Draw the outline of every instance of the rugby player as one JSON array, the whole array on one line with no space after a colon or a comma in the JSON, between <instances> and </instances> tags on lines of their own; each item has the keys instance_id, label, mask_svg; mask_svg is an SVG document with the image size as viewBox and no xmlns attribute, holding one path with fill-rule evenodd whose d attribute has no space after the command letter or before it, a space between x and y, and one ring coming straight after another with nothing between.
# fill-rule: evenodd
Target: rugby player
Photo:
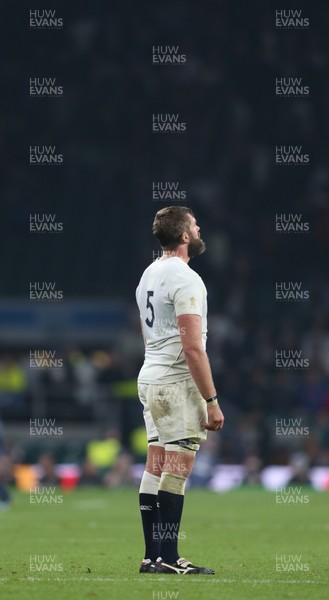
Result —
<instances>
[{"instance_id":1,"label":"rugby player","mask_svg":"<svg viewBox=\"0 0 329 600\"><path fill-rule=\"evenodd\" d=\"M153 233L162 247L162 256L153 262L143 273L136 292L145 346L145 359L138 376L138 394L142 403L148 443L147 461L139 489L140 508L145 542L145 556L140 567L140 573L195 574L214 574L213 569L197 566L179 555L178 548L179 531L183 508L185 485L192 471L196 455L201 441L206 439L208 430L218 431L223 427L224 417L219 405L208 358L206 352L207 320L207 291L201 278L188 264L190 259L205 252L205 244L200 235L200 230L192 210L182 206L170 206L157 211L153 224Z\"/></svg>"}]
</instances>

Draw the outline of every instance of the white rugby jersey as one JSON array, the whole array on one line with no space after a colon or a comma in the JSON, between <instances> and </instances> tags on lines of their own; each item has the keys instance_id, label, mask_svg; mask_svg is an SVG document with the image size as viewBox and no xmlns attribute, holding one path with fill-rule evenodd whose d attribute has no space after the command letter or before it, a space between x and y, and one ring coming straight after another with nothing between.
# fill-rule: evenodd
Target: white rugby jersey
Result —
<instances>
[{"instance_id":1,"label":"white rugby jersey","mask_svg":"<svg viewBox=\"0 0 329 600\"><path fill-rule=\"evenodd\" d=\"M138 375L138 382L145 383L163 382L172 383L188 378L190 374L183 350L176 318L181 315L186 314L200 315L202 320L202 340L205 349L207 334L207 293L206 288L200 276L194 271L180 257L170 257L165 259L157 259L144 271L136 291L136 298L140 313L146 346L144 363Z\"/></svg>"}]
</instances>

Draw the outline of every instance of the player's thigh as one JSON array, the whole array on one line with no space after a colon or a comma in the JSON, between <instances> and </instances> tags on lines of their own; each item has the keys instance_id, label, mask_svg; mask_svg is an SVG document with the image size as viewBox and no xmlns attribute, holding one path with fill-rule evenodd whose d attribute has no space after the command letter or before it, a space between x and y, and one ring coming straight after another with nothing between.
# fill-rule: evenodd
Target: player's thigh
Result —
<instances>
[{"instance_id":1,"label":"player's thigh","mask_svg":"<svg viewBox=\"0 0 329 600\"><path fill-rule=\"evenodd\" d=\"M188 478L192 472L195 460L196 452L192 450L182 449L178 451L174 449L175 445L166 444L165 453L165 458L163 466L163 472L169 473L176 476L181 477Z\"/></svg>"},{"instance_id":2,"label":"player's thigh","mask_svg":"<svg viewBox=\"0 0 329 600\"><path fill-rule=\"evenodd\" d=\"M158 442L159 438L159 434L152 415L150 410L148 398L149 396L149 384L142 384L138 383L138 391L139 399L143 406L143 416L145 424L148 443L150 443L154 441Z\"/></svg>"},{"instance_id":3,"label":"player's thigh","mask_svg":"<svg viewBox=\"0 0 329 600\"><path fill-rule=\"evenodd\" d=\"M172 441L185 439L189 437L196 438L201 440L206 439L207 433L203 426L207 419L207 411L206 404L195 384L191 377L186 380L180 381L174 384L150 384L147 389L147 405L151 413L155 427L158 432L160 441L165 444Z\"/></svg>"},{"instance_id":4,"label":"player's thigh","mask_svg":"<svg viewBox=\"0 0 329 600\"><path fill-rule=\"evenodd\" d=\"M164 446L159 443L155 442L148 445L147 459L146 464L146 471L157 476L161 476L162 471L165 460L165 450Z\"/></svg>"}]
</instances>

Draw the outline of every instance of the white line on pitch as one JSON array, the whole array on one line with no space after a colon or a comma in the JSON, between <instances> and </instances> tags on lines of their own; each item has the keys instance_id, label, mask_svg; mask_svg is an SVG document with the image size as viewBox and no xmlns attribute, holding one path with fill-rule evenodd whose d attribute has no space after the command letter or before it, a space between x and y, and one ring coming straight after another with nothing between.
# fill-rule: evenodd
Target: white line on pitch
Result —
<instances>
[{"instance_id":1,"label":"white line on pitch","mask_svg":"<svg viewBox=\"0 0 329 600\"><path fill-rule=\"evenodd\" d=\"M139 577L131 578L82 577L60 578L59 577L49 578L24 577L18 578L20 581L35 582L50 582L69 581L73 582L86 581L115 582L119 583L124 582L135 582L144 583L147 581L168 581L168 578L155 575L147 579ZM312 580L294 580L252 579L245 579L241 580L235 579L223 579L210 577L206 581L210 583L224 583L257 584L309 584L314 585L325 584L328 582ZM195 583L205 583L205 579L204 577L196 579L193 576L189 575L188 580L191 580ZM1 577L0 582L6 582L11 581L11 579ZM182 576L175 579L175 583L182 580ZM183 581L187 579L183 577Z\"/></svg>"}]
</instances>

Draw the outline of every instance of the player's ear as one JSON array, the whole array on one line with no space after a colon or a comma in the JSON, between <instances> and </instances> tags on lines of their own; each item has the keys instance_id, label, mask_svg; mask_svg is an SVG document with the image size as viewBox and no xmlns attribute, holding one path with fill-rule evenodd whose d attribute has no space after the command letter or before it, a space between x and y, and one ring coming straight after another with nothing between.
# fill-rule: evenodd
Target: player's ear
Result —
<instances>
[{"instance_id":1,"label":"player's ear","mask_svg":"<svg viewBox=\"0 0 329 600\"><path fill-rule=\"evenodd\" d=\"M187 232L183 232L181 236L181 239L182 243L188 243L189 241L189 234Z\"/></svg>"}]
</instances>

